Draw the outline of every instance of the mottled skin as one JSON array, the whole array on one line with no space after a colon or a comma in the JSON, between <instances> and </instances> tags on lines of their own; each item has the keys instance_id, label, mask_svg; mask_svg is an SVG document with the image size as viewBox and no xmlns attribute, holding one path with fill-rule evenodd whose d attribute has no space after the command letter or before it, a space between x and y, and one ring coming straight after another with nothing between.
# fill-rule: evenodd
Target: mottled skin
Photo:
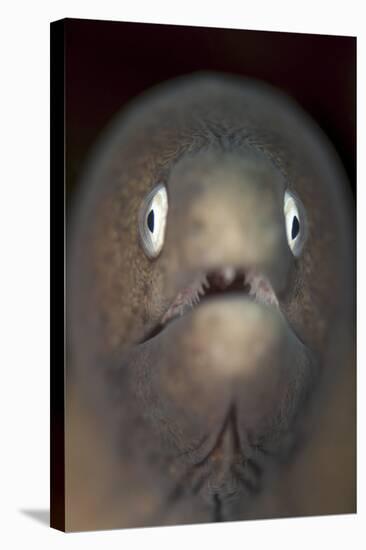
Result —
<instances>
[{"instance_id":1,"label":"mottled skin","mask_svg":"<svg viewBox=\"0 0 366 550\"><path fill-rule=\"evenodd\" d=\"M265 85L247 80L211 75L198 75L159 87L138 100L113 124L85 175L80 203L73 216L68 251L68 345L69 353L67 406L66 529L126 527L309 514L351 512L355 510L354 371L354 303L352 211L346 181L338 159L319 129L288 99ZM168 325L154 337L150 337L180 289L201 272L227 265L260 270L269 278L279 301L279 310L238 295L214 297ZM138 213L145 195L159 183L164 183L168 189L169 207L164 248L156 260L147 258L139 241ZM301 256L294 259L287 244L283 208L284 190L296 191L306 209L308 236Z\"/></svg>"}]
</instances>

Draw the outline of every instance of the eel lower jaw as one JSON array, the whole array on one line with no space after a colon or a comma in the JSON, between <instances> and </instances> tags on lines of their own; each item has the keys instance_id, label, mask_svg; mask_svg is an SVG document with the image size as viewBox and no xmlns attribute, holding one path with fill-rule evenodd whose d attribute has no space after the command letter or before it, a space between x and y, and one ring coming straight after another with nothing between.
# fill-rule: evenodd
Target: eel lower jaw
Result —
<instances>
[{"instance_id":1,"label":"eel lower jaw","mask_svg":"<svg viewBox=\"0 0 366 550\"><path fill-rule=\"evenodd\" d=\"M232 266L224 266L224 267L202 273L195 278L192 283L180 290L158 323L142 341L145 342L156 336L165 329L168 324L175 319L181 317L207 300L219 297L229 296L235 294L244 296L252 300L277 308L279 308L279 303L275 292L268 278L262 273L252 268L250 269L236 268Z\"/></svg>"}]
</instances>

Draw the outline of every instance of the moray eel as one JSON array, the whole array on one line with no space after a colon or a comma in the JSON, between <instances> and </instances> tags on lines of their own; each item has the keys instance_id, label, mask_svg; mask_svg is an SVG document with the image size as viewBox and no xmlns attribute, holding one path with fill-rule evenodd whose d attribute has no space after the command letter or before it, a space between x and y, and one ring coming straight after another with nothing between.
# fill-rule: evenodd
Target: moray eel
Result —
<instances>
[{"instance_id":1,"label":"moray eel","mask_svg":"<svg viewBox=\"0 0 366 550\"><path fill-rule=\"evenodd\" d=\"M113 121L91 158L69 229L68 254L68 348L66 424L66 529L84 529L160 525L355 511L354 373L354 298L352 202L346 177L332 146L312 120L288 97L262 82L214 74L197 74L162 84L138 98Z\"/></svg>"}]
</instances>

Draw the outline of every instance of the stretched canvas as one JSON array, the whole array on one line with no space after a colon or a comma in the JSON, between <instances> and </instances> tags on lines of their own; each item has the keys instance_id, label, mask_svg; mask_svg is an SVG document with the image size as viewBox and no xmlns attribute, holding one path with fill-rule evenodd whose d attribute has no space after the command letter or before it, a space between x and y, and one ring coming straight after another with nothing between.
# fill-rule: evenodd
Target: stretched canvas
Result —
<instances>
[{"instance_id":1,"label":"stretched canvas","mask_svg":"<svg viewBox=\"0 0 366 550\"><path fill-rule=\"evenodd\" d=\"M51 160L53 325L51 379L51 526L68 531L157 526L316 515L356 513L355 208L355 84L356 38L344 37L135 23L64 19L51 24ZM64 311L64 340L55 320Z\"/></svg>"}]
</instances>

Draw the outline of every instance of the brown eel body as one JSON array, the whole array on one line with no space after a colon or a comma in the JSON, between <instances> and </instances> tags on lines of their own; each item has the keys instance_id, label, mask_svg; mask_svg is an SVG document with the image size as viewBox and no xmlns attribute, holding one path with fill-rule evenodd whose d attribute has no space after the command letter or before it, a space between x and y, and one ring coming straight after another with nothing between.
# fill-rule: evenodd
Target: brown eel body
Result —
<instances>
[{"instance_id":1,"label":"brown eel body","mask_svg":"<svg viewBox=\"0 0 366 550\"><path fill-rule=\"evenodd\" d=\"M352 209L347 180L334 150L318 127L291 100L265 84L228 76L199 74L161 85L139 98L113 122L88 166L69 230L67 272L68 352L66 406L66 530L132 527L351 512L356 511L355 452L354 254ZM141 211L145 200L158 184L166 189L168 206L163 246L157 257L149 257L141 242ZM297 198L303 210L303 248L296 256L289 247L283 203L286 192Z\"/></svg>"}]
</instances>

